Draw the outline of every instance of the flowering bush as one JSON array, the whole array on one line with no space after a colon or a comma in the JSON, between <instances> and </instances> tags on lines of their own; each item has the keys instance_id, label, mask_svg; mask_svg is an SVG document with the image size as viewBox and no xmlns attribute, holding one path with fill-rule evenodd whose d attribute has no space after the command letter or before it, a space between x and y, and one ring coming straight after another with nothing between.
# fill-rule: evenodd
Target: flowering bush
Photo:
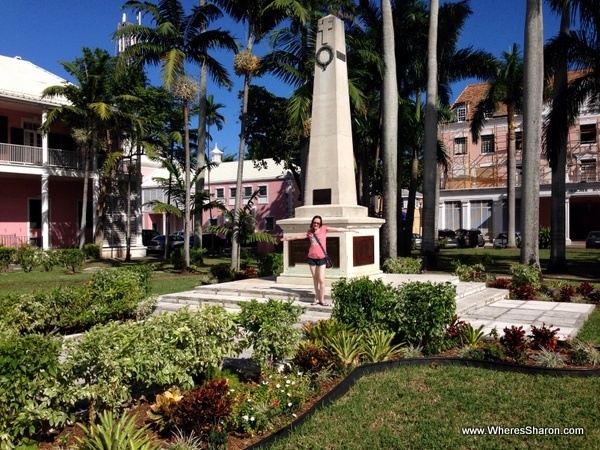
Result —
<instances>
[{"instance_id":1,"label":"flowering bush","mask_svg":"<svg viewBox=\"0 0 600 450\"><path fill-rule=\"evenodd\" d=\"M272 420L277 417L282 416L295 417L295 413L311 395L311 383L310 376L302 372L286 373L277 370L266 372L257 384L238 394L229 423L229 428L251 435L260 434L273 427Z\"/></svg>"}]
</instances>

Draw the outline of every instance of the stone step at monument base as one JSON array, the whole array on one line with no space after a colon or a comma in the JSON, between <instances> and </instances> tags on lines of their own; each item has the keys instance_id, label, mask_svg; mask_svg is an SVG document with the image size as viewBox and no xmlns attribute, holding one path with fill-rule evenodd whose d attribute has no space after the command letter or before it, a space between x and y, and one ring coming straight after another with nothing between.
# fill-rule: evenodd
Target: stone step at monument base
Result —
<instances>
[{"instance_id":1,"label":"stone step at monument base","mask_svg":"<svg viewBox=\"0 0 600 450\"><path fill-rule=\"evenodd\" d=\"M313 289L305 286L279 284L268 278L245 280L197 287L194 291L167 294L159 297L156 314L172 312L186 306L197 308L208 305L220 305L233 314L241 310L240 304L254 299L260 302L266 302L270 299L284 300L291 300L293 304L303 307L305 311L300 318L300 323L307 321L313 322L330 318L332 308L319 305L312 305L314 298ZM485 283L462 283L455 277L445 277L432 280L421 275L421 281L444 282L451 282L457 285L457 315L466 314L508 296L508 291L497 289L486 288ZM397 286L407 281L417 281L414 276L410 279L401 280L393 277L383 280ZM327 303L332 304L330 289L327 289L325 299Z\"/></svg>"}]
</instances>

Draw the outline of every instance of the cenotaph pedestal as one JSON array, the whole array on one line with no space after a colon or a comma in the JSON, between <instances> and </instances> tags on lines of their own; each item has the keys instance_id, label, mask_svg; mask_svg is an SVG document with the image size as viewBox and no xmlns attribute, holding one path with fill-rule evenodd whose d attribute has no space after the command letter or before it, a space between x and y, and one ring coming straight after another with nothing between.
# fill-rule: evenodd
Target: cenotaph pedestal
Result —
<instances>
[{"instance_id":1,"label":"cenotaph pedestal","mask_svg":"<svg viewBox=\"0 0 600 450\"><path fill-rule=\"evenodd\" d=\"M308 231L312 216L321 215L324 224L333 227L354 228L358 233L328 233L327 249L335 267L326 270L326 284L342 277L380 276L379 230L384 220L368 216L368 210L357 202L348 83L344 23L338 18L330 14L319 21L318 26L309 152L305 177L304 206L295 209L295 217L277 221L285 234L296 234ZM277 279L277 283L313 284L307 261L309 240L284 241L284 271Z\"/></svg>"}]
</instances>

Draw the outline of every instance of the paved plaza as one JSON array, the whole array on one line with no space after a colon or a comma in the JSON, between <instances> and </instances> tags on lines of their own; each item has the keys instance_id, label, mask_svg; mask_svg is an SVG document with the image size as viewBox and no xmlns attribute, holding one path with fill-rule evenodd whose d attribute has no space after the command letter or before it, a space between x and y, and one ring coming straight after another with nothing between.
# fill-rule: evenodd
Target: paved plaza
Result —
<instances>
[{"instance_id":1,"label":"paved plaza","mask_svg":"<svg viewBox=\"0 0 600 450\"><path fill-rule=\"evenodd\" d=\"M583 325L588 316L594 311L595 306L590 304L513 300L508 300L508 290L487 288L484 283L460 282L456 276L440 274L424 274L414 275L382 274L383 281L398 286L407 282L415 281L440 283L447 282L455 284L457 289L457 314L461 320L467 321L475 327L483 326L487 334L495 327L500 335L505 327L520 326L529 334L531 325L559 328L558 336L560 340L574 337ZM265 301L270 298L284 300L289 299L306 309L300 321L316 321L330 318L332 307L311 306L314 296L312 286L277 283L274 278L254 278L245 280L202 286L191 291L169 294L159 297L158 313L173 311L187 305L194 307L211 304L220 304L232 312L240 309L239 303L255 299ZM330 287L326 291L326 301L332 303Z\"/></svg>"}]
</instances>

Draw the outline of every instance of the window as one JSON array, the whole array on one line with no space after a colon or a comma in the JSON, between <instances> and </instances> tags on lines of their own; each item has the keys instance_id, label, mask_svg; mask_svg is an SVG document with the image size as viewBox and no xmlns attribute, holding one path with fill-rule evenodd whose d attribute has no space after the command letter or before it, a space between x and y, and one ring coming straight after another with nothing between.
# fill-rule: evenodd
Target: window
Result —
<instances>
[{"instance_id":1,"label":"window","mask_svg":"<svg viewBox=\"0 0 600 450\"><path fill-rule=\"evenodd\" d=\"M462 212L461 202L445 202L445 218L446 228L455 229L460 228L461 220L461 210Z\"/></svg>"},{"instance_id":2,"label":"window","mask_svg":"<svg viewBox=\"0 0 600 450\"><path fill-rule=\"evenodd\" d=\"M596 144L596 124L581 124L580 127L580 144Z\"/></svg>"},{"instance_id":3,"label":"window","mask_svg":"<svg viewBox=\"0 0 600 450\"><path fill-rule=\"evenodd\" d=\"M264 227L265 231L274 231L275 221L274 217L267 217L265 218Z\"/></svg>"},{"instance_id":4,"label":"window","mask_svg":"<svg viewBox=\"0 0 600 450\"><path fill-rule=\"evenodd\" d=\"M258 203L261 204L266 204L268 203L267 186L265 185L260 185L262 186L258 186Z\"/></svg>"},{"instance_id":5,"label":"window","mask_svg":"<svg viewBox=\"0 0 600 450\"><path fill-rule=\"evenodd\" d=\"M42 136L38 132L39 124L28 122L24 122L23 125L24 141L24 145L29 146L38 147L42 147Z\"/></svg>"},{"instance_id":6,"label":"window","mask_svg":"<svg viewBox=\"0 0 600 450\"><path fill-rule=\"evenodd\" d=\"M29 199L29 228L33 229L42 228L42 203L40 199Z\"/></svg>"},{"instance_id":7,"label":"window","mask_svg":"<svg viewBox=\"0 0 600 450\"><path fill-rule=\"evenodd\" d=\"M493 153L495 149L494 148L494 136L493 134L491 135L482 135L481 153Z\"/></svg>"},{"instance_id":8,"label":"window","mask_svg":"<svg viewBox=\"0 0 600 450\"><path fill-rule=\"evenodd\" d=\"M466 121L466 105L464 104L460 104L462 105L457 106L456 111L457 122L462 122Z\"/></svg>"},{"instance_id":9,"label":"window","mask_svg":"<svg viewBox=\"0 0 600 450\"><path fill-rule=\"evenodd\" d=\"M215 191L216 199L219 200L223 200L224 198L224 188L216 188Z\"/></svg>"},{"instance_id":10,"label":"window","mask_svg":"<svg viewBox=\"0 0 600 450\"><path fill-rule=\"evenodd\" d=\"M487 119L491 119L493 116L493 111L487 110L485 110L484 113L484 118Z\"/></svg>"},{"instance_id":11,"label":"window","mask_svg":"<svg viewBox=\"0 0 600 450\"><path fill-rule=\"evenodd\" d=\"M236 193L236 189L235 187L231 187L230 189L229 187L229 197L235 199Z\"/></svg>"},{"instance_id":12,"label":"window","mask_svg":"<svg viewBox=\"0 0 600 450\"><path fill-rule=\"evenodd\" d=\"M249 199L252 195L253 193L252 186L245 186L243 189L243 196L245 199Z\"/></svg>"},{"instance_id":13,"label":"window","mask_svg":"<svg viewBox=\"0 0 600 450\"><path fill-rule=\"evenodd\" d=\"M467 138L465 137L461 137L459 138L455 138L454 141L454 154L457 155L465 155L466 153Z\"/></svg>"},{"instance_id":14,"label":"window","mask_svg":"<svg viewBox=\"0 0 600 450\"><path fill-rule=\"evenodd\" d=\"M596 161L592 159L587 160L582 160L580 164L580 181L592 182L596 181Z\"/></svg>"},{"instance_id":15,"label":"window","mask_svg":"<svg viewBox=\"0 0 600 450\"><path fill-rule=\"evenodd\" d=\"M522 131L519 131L515 132L515 145L516 151L522 151L523 147L523 135Z\"/></svg>"},{"instance_id":16,"label":"window","mask_svg":"<svg viewBox=\"0 0 600 450\"><path fill-rule=\"evenodd\" d=\"M218 224L218 218L210 218L209 221L209 225L212 226L217 226Z\"/></svg>"}]
</instances>

